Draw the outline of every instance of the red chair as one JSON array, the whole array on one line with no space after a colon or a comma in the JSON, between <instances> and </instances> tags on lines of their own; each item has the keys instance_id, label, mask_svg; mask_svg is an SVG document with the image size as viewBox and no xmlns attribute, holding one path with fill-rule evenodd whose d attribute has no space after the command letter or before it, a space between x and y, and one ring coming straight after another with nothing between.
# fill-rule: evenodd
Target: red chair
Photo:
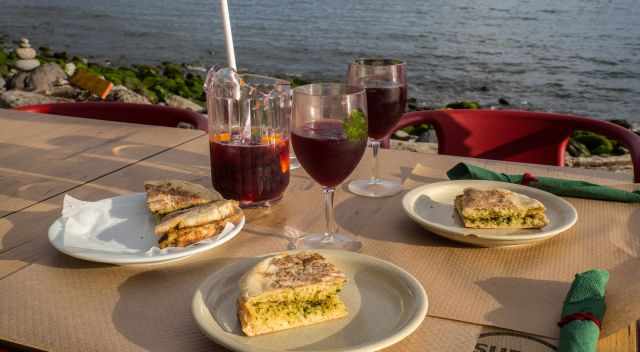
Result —
<instances>
[{"instance_id":1,"label":"red chair","mask_svg":"<svg viewBox=\"0 0 640 352\"><path fill-rule=\"evenodd\" d=\"M176 127L181 123L189 124L198 130L208 131L208 123L207 118L198 113L188 110L156 105L109 102L86 102L84 103L63 103L47 104L23 106L15 109L21 111L78 117L103 120L134 123L159 126Z\"/></svg>"},{"instance_id":2,"label":"red chair","mask_svg":"<svg viewBox=\"0 0 640 352\"><path fill-rule=\"evenodd\" d=\"M640 136L620 126L604 121L575 116L547 113L509 110L460 110L417 111L405 114L389 135L384 139L383 147L389 148L389 138L392 133L405 127L425 123L434 127L438 138L438 148L440 154L551 165L564 166L564 157L569 138L574 130L584 130L598 133L619 141L630 151L634 169L634 181L640 183Z\"/></svg>"}]
</instances>

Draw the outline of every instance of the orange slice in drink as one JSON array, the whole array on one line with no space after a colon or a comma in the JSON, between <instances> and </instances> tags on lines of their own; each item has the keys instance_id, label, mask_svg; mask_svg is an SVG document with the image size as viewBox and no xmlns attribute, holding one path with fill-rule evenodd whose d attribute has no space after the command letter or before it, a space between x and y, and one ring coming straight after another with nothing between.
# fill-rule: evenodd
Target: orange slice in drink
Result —
<instances>
[{"instance_id":1,"label":"orange slice in drink","mask_svg":"<svg viewBox=\"0 0 640 352\"><path fill-rule=\"evenodd\" d=\"M261 144L277 144L282 142L282 138L280 133L275 133L275 134L263 136L261 138Z\"/></svg>"},{"instance_id":2,"label":"orange slice in drink","mask_svg":"<svg viewBox=\"0 0 640 352\"><path fill-rule=\"evenodd\" d=\"M229 142L231 138L230 137L230 133L226 132L218 134L217 134L212 137L212 140L215 142Z\"/></svg>"}]
</instances>

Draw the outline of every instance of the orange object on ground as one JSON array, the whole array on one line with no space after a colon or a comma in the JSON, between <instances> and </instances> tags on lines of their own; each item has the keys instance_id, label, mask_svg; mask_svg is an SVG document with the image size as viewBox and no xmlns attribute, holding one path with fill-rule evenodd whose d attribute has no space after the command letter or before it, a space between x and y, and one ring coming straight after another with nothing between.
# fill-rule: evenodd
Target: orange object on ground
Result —
<instances>
[{"instance_id":1,"label":"orange object on ground","mask_svg":"<svg viewBox=\"0 0 640 352\"><path fill-rule=\"evenodd\" d=\"M83 69L79 69L71 78L70 81L75 85L97 95L102 99L105 99L113 87L113 83L109 81L104 79L93 73Z\"/></svg>"}]
</instances>

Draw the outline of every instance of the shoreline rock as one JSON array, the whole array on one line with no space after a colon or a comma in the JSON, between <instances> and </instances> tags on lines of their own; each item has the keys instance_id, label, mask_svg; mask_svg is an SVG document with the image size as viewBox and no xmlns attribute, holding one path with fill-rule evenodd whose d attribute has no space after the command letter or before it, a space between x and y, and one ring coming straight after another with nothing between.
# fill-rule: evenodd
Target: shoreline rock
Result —
<instances>
[{"instance_id":1,"label":"shoreline rock","mask_svg":"<svg viewBox=\"0 0 640 352\"><path fill-rule=\"evenodd\" d=\"M205 111L204 107L197 104L188 99L182 97L174 94L170 94L165 100L166 104L169 106L177 108L185 109L201 113Z\"/></svg>"},{"instance_id":2,"label":"shoreline rock","mask_svg":"<svg viewBox=\"0 0 640 352\"><path fill-rule=\"evenodd\" d=\"M14 108L26 105L46 104L51 103L69 102L73 102L73 100L64 98L50 96L31 92L15 90L10 90L0 94L0 108Z\"/></svg>"},{"instance_id":3,"label":"shoreline rock","mask_svg":"<svg viewBox=\"0 0 640 352\"><path fill-rule=\"evenodd\" d=\"M14 67L21 71L26 72L32 71L33 70L40 66L40 62L36 59L28 59L26 60L19 60L15 62Z\"/></svg>"},{"instance_id":4,"label":"shoreline rock","mask_svg":"<svg viewBox=\"0 0 640 352\"><path fill-rule=\"evenodd\" d=\"M567 156L565 162L565 166L572 167L592 169L600 169L618 172L626 172L633 173L633 166L630 155L626 154L627 155L613 156L609 156L605 157L601 156L581 157L575 157Z\"/></svg>"},{"instance_id":5,"label":"shoreline rock","mask_svg":"<svg viewBox=\"0 0 640 352\"><path fill-rule=\"evenodd\" d=\"M37 54L36 53L35 49L31 48L23 48L21 47L16 49L16 53L19 58L24 60L35 59Z\"/></svg>"},{"instance_id":6,"label":"shoreline rock","mask_svg":"<svg viewBox=\"0 0 640 352\"><path fill-rule=\"evenodd\" d=\"M77 67L76 66L73 62L67 62L64 66L64 71L67 75L69 77L73 76L76 71Z\"/></svg>"},{"instance_id":7,"label":"shoreline rock","mask_svg":"<svg viewBox=\"0 0 640 352\"><path fill-rule=\"evenodd\" d=\"M405 141L390 139L390 148L395 150L410 151L419 153L430 154L438 154L438 147L437 143L424 143L412 141Z\"/></svg>"},{"instance_id":8,"label":"shoreline rock","mask_svg":"<svg viewBox=\"0 0 640 352\"><path fill-rule=\"evenodd\" d=\"M128 89L126 86L118 85L113 87L113 88L109 94L106 99L110 101L116 101L126 103L151 104L151 102L144 96Z\"/></svg>"},{"instance_id":9,"label":"shoreline rock","mask_svg":"<svg viewBox=\"0 0 640 352\"><path fill-rule=\"evenodd\" d=\"M52 90L54 86L58 82L62 80L66 80L67 77L65 73L59 65L52 63L47 63L35 69L30 75L31 90L36 93L40 93L49 94Z\"/></svg>"}]
</instances>

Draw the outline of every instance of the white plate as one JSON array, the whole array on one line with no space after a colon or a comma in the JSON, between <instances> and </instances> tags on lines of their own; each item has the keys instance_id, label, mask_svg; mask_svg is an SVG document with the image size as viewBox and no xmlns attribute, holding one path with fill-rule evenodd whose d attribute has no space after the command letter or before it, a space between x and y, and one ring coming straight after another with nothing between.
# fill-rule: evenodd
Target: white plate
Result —
<instances>
[{"instance_id":1,"label":"white plate","mask_svg":"<svg viewBox=\"0 0 640 352\"><path fill-rule=\"evenodd\" d=\"M459 180L434 183L418 187L408 192L403 199L403 207L408 215L427 230L452 240L487 247L530 244L550 238L572 227L577 222L577 213L574 207L565 200L550 193L534 188L522 185L502 182L475 180ZM550 223L541 229L475 229L465 228L454 207L454 199L468 187L474 187L480 189L502 188L523 194L538 200L544 204Z\"/></svg>"},{"instance_id":2,"label":"white plate","mask_svg":"<svg viewBox=\"0 0 640 352\"><path fill-rule=\"evenodd\" d=\"M156 263L177 260L208 250L221 245L230 240L238 234L246 222L244 216L238 225L228 224L224 231L214 238L205 240L183 248L168 248L160 250L157 246L157 236L152 232L155 225L154 217L147 211L144 192L135 194L105 199L94 203L106 202L110 208L109 216L116 221L110 226L97 226L81 236L74 235L73 239L65 230L66 219L62 217L58 218L50 227L48 235L50 243L61 252L80 259L96 262L122 265L127 264L139 264Z\"/></svg>"},{"instance_id":3,"label":"white plate","mask_svg":"<svg viewBox=\"0 0 640 352\"><path fill-rule=\"evenodd\" d=\"M237 351L261 352L266 351L372 351L384 348L398 342L410 334L419 326L426 316L428 307L428 298L420 282L404 270L388 262L358 253L332 250L316 250L346 274L348 282L340 294L349 310L347 317L300 328L296 328L254 337L247 337L242 333L236 312L236 301L239 295L238 283L242 275L266 256L250 258L227 266L209 276L197 290L193 299L192 310L195 318L202 331L213 340L219 344Z\"/></svg>"}]
</instances>

